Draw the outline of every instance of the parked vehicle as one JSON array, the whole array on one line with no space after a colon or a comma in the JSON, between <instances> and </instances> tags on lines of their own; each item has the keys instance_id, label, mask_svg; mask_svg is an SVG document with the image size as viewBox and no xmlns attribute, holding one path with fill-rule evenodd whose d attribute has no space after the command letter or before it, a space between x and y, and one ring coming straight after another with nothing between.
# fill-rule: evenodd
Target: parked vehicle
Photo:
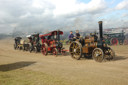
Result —
<instances>
[{"instance_id":1,"label":"parked vehicle","mask_svg":"<svg viewBox=\"0 0 128 85\"><path fill-rule=\"evenodd\" d=\"M105 38L105 42L109 45L123 45L125 41L125 37L124 32L120 32L122 33L110 33L104 34Z\"/></svg>"},{"instance_id":2,"label":"parked vehicle","mask_svg":"<svg viewBox=\"0 0 128 85\"><path fill-rule=\"evenodd\" d=\"M100 62L102 62L104 60L112 60L115 56L115 52L109 47L107 45L103 39L103 33L102 29L103 31L102 26L102 21L100 21L99 24L99 33L100 39L97 39L96 34L94 37L94 35L90 37L85 37L85 39L82 38L78 39L74 39L70 45L69 50L70 53L72 58L79 60L83 55L86 57L92 57L95 61Z\"/></svg>"},{"instance_id":3,"label":"parked vehicle","mask_svg":"<svg viewBox=\"0 0 128 85\"><path fill-rule=\"evenodd\" d=\"M65 54L65 49L64 51L63 45L60 41L60 36L63 35L63 32L59 30L55 31L53 31L46 34L40 35L40 36L42 43L41 51L43 54L44 55L48 55L46 54L51 53L56 56L60 53L63 54Z\"/></svg>"},{"instance_id":4,"label":"parked vehicle","mask_svg":"<svg viewBox=\"0 0 128 85\"><path fill-rule=\"evenodd\" d=\"M29 49L29 45L27 41L22 39L21 37L17 37L13 40L15 40L14 47L15 51L17 49L21 50L26 51Z\"/></svg>"},{"instance_id":5,"label":"parked vehicle","mask_svg":"<svg viewBox=\"0 0 128 85\"><path fill-rule=\"evenodd\" d=\"M40 52L41 46L40 42L39 33L35 33L37 34L32 34L29 38L30 43L30 47L29 51L32 52L33 51L37 53L38 52Z\"/></svg>"},{"instance_id":6,"label":"parked vehicle","mask_svg":"<svg viewBox=\"0 0 128 85\"><path fill-rule=\"evenodd\" d=\"M23 39L21 37L17 37L13 40L15 41L14 46L15 51L17 49L19 49L19 46L18 45L20 44L20 40Z\"/></svg>"}]
</instances>

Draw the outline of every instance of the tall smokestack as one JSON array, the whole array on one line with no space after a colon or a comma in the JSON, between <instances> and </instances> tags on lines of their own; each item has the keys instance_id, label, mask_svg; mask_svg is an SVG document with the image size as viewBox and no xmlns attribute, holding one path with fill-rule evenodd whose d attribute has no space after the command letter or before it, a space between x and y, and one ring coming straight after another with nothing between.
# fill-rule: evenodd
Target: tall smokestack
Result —
<instances>
[{"instance_id":1,"label":"tall smokestack","mask_svg":"<svg viewBox=\"0 0 128 85\"><path fill-rule=\"evenodd\" d=\"M99 23L99 28L100 40L103 40L103 30L102 25L102 21L97 22Z\"/></svg>"}]
</instances>

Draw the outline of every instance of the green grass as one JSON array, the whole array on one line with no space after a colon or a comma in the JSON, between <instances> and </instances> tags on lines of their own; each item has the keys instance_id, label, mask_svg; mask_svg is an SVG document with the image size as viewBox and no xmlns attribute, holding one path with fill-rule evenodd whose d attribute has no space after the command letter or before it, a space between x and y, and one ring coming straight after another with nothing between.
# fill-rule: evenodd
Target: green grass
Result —
<instances>
[{"instance_id":1,"label":"green grass","mask_svg":"<svg viewBox=\"0 0 128 85\"><path fill-rule=\"evenodd\" d=\"M0 85L67 85L71 85L71 83L69 84L69 82L64 80L64 79L57 77L52 76L41 72L30 71L28 70L18 69L20 70L15 70L3 72L0 71Z\"/></svg>"}]
</instances>

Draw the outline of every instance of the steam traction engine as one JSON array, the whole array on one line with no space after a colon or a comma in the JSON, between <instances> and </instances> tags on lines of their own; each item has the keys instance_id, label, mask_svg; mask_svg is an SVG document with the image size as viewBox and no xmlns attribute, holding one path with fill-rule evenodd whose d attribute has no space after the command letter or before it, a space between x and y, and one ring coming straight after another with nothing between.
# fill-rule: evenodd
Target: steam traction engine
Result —
<instances>
[{"instance_id":1,"label":"steam traction engine","mask_svg":"<svg viewBox=\"0 0 128 85\"><path fill-rule=\"evenodd\" d=\"M17 37L13 40L15 41L14 46L15 51L17 49L22 49L19 47L20 43L20 42L22 38L21 37Z\"/></svg>"},{"instance_id":2,"label":"steam traction engine","mask_svg":"<svg viewBox=\"0 0 128 85\"><path fill-rule=\"evenodd\" d=\"M14 47L15 51L17 49L21 50L26 51L29 49L29 45L28 42L20 37L17 37L13 40L15 40Z\"/></svg>"},{"instance_id":3,"label":"steam traction engine","mask_svg":"<svg viewBox=\"0 0 128 85\"><path fill-rule=\"evenodd\" d=\"M38 41L40 41L39 34L38 33L34 33L36 34L32 34L29 38L28 36L30 44L30 50L29 48L30 54L33 50L35 53L40 52L41 46L40 42Z\"/></svg>"},{"instance_id":4,"label":"steam traction engine","mask_svg":"<svg viewBox=\"0 0 128 85\"><path fill-rule=\"evenodd\" d=\"M121 45L125 44L126 41L125 38L124 32L120 33L112 33L104 34L104 36L106 36L105 42L109 45L119 45L117 44Z\"/></svg>"},{"instance_id":5,"label":"steam traction engine","mask_svg":"<svg viewBox=\"0 0 128 85\"><path fill-rule=\"evenodd\" d=\"M60 35L63 35L63 32L58 30L57 31L53 31L43 35L40 35L40 36L42 43L41 51L43 54L44 55L48 55L46 54L51 53L56 56L60 53L63 54L65 54L65 49L64 51L63 45L60 41Z\"/></svg>"},{"instance_id":6,"label":"steam traction engine","mask_svg":"<svg viewBox=\"0 0 128 85\"><path fill-rule=\"evenodd\" d=\"M89 38L90 37L85 37L85 39L81 39L83 38L72 40L74 41L70 44L69 51L70 53L72 58L79 60L82 56L83 55L86 57L90 56L91 57L96 61L101 62L105 59L108 60L112 60L115 55L114 51L109 47L108 48L104 40L103 39L103 34L102 29L103 31L102 26L102 21L99 21L99 29L100 39L98 39L97 41L96 36L93 36Z\"/></svg>"}]
</instances>

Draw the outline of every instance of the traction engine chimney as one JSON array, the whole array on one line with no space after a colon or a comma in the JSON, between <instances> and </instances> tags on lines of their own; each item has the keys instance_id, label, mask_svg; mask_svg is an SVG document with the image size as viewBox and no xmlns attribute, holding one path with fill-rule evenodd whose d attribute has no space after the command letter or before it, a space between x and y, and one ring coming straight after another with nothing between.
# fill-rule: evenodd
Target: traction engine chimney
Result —
<instances>
[{"instance_id":1,"label":"traction engine chimney","mask_svg":"<svg viewBox=\"0 0 128 85\"><path fill-rule=\"evenodd\" d=\"M102 21L97 22L99 23L99 29L100 39L102 42L103 38L103 32Z\"/></svg>"}]
</instances>

